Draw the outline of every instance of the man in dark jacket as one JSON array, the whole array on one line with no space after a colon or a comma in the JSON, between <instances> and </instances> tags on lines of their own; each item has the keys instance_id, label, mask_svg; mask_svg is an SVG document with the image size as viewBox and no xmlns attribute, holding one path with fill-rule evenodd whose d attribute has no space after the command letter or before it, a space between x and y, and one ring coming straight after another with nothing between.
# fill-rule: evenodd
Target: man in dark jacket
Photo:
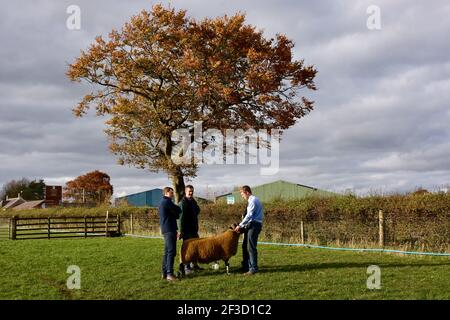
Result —
<instances>
[{"instance_id":1,"label":"man in dark jacket","mask_svg":"<svg viewBox=\"0 0 450 320\"><path fill-rule=\"evenodd\" d=\"M162 278L169 281L178 280L174 275L174 261L176 254L177 227L177 223L176 221L179 217L181 210L178 206L173 203L174 190L168 186L163 189L163 198L159 206L160 228L165 240L164 252L162 264Z\"/></svg>"},{"instance_id":2,"label":"man in dark jacket","mask_svg":"<svg viewBox=\"0 0 450 320\"><path fill-rule=\"evenodd\" d=\"M200 209L196 201L193 196L194 191L194 187L191 185L187 185L185 188L185 195L182 200L178 204L181 209L181 212L179 222L179 239L183 239L183 241L193 238L199 238L198 229L199 231L198 220L198 216L200 212ZM192 267L198 270L202 269L196 263ZM186 271L188 272L191 270L190 266L186 266Z\"/></svg>"}]
</instances>

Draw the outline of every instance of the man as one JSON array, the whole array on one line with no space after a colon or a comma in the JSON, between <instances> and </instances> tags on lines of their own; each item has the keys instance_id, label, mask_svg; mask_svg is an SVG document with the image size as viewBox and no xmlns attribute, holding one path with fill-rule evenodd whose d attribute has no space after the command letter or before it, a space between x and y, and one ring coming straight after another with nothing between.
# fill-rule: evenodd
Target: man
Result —
<instances>
[{"instance_id":1,"label":"man","mask_svg":"<svg viewBox=\"0 0 450 320\"><path fill-rule=\"evenodd\" d=\"M177 280L174 274L174 261L176 254L177 228L177 223L176 221L179 217L181 210L178 206L174 204L172 200L174 196L174 190L168 186L163 189L163 198L159 206L160 228L163 235L165 244L162 265L162 278L170 281Z\"/></svg>"},{"instance_id":2,"label":"man","mask_svg":"<svg viewBox=\"0 0 450 320\"><path fill-rule=\"evenodd\" d=\"M253 195L250 187L246 185L240 188L240 193L243 198L248 201L246 213L242 221L235 229L237 232L244 230L244 237L242 247L243 254L242 269L245 275L250 276L258 272L257 257L257 241L262 228L263 216L263 206L257 197Z\"/></svg>"},{"instance_id":3,"label":"man","mask_svg":"<svg viewBox=\"0 0 450 320\"><path fill-rule=\"evenodd\" d=\"M181 212L179 222L179 239L183 239L183 241L193 238L199 238L198 231L198 216L200 212L200 209L196 201L193 196L194 192L194 187L191 185L187 185L185 188L185 194L182 200L178 204L181 209ZM186 271L188 274L193 269L199 270L204 269L193 263L192 268L190 266L186 266Z\"/></svg>"}]
</instances>

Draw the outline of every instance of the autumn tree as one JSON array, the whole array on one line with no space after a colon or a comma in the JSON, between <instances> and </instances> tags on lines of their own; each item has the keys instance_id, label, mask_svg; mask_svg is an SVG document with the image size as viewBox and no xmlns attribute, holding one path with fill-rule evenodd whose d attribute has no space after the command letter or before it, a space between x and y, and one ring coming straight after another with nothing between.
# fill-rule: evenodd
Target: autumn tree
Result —
<instances>
[{"instance_id":1,"label":"autumn tree","mask_svg":"<svg viewBox=\"0 0 450 320\"><path fill-rule=\"evenodd\" d=\"M274 38L266 39L261 31L246 23L244 14L198 20L188 17L185 10L178 11L157 5L149 12L144 10L126 23L120 31L112 30L106 40L101 36L69 66L68 77L74 81L85 81L93 85L93 91L87 94L73 110L77 117L85 115L90 107L95 107L97 116L107 116L105 131L110 139L110 150L117 155L120 164L126 164L156 172L160 170L167 172L172 181L178 199L184 190L184 177L196 177L197 163L176 164L171 156L177 142L171 138L174 131L181 128L193 131L194 121L202 121L203 130L214 128L223 131L230 129L287 129L313 109L313 102L300 95L300 89L315 90L314 78L316 74L314 67L305 65L303 60L294 60L292 52L294 45L285 35L279 34Z\"/></svg>"},{"instance_id":2,"label":"autumn tree","mask_svg":"<svg viewBox=\"0 0 450 320\"><path fill-rule=\"evenodd\" d=\"M79 203L92 203L101 204L108 203L113 193L113 187L110 183L110 177L106 173L96 170L97 171L90 172L80 176L73 180L67 182L64 191L64 197Z\"/></svg>"}]
</instances>

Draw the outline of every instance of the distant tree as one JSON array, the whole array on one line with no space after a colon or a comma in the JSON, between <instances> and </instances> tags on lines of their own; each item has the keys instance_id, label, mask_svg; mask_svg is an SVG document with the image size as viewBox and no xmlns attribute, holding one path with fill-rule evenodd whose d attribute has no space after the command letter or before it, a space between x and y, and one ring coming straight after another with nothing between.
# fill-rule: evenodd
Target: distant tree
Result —
<instances>
[{"instance_id":1,"label":"distant tree","mask_svg":"<svg viewBox=\"0 0 450 320\"><path fill-rule=\"evenodd\" d=\"M198 166L196 162L178 164L172 158L172 152L176 152L180 143L172 140L172 133L179 128L194 132L194 121L202 121L203 130L218 129L224 134L227 129L286 130L313 109L313 102L300 94L302 89L316 90L314 79L317 72L313 66L305 65L303 60L294 60L292 50L295 44L283 34L277 34L275 38L266 39L261 31L246 23L244 14L203 19L199 21L186 16L186 11L170 9L155 4L151 12L143 11L125 24L121 31L113 30L105 41L101 36L70 65L67 75L73 81L85 81L95 86L95 90L86 95L74 110L74 115L82 117L90 107L95 107L97 116L108 116L106 132L110 140L110 151L119 156L118 163L131 165L154 172L165 171L172 181L178 201L184 191L184 177L195 177Z\"/></svg>"},{"instance_id":2,"label":"distant tree","mask_svg":"<svg viewBox=\"0 0 450 320\"><path fill-rule=\"evenodd\" d=\"M111 197L113 193L113 187L110 183L110 176L98 170L80 176L73 180L66 183L64 191L64 197L79 203L91 203L102 204L109 203Z\"/></svg>"},{"instance_id":3,"label":"distant tree","mask_svg":"<svg viewBox=\"0 0 450 320\"><path fill-rule=\"evenodd\" d=\"M116 206L121 207L129 207L130 205L127 200L126 198L122 198L120 199L116 199L115 204Z\"/></svg>"},{"instance_id":4,"label":"distant tree","mask_svg":"<svg viewBox=\"0 0 450 320\"><path fill-rule=\"evenodd\" d=\"M3 185L2 189L0 192L0 199L5 200L7 196L10 198L15 198L19 195L24 199L29 201L34 200L40 200L44 198L44 192L45 184L43 180L35 180L31 181L27 178L23 178L19 180L12 180Z\"/></svg>"}]
</instances>

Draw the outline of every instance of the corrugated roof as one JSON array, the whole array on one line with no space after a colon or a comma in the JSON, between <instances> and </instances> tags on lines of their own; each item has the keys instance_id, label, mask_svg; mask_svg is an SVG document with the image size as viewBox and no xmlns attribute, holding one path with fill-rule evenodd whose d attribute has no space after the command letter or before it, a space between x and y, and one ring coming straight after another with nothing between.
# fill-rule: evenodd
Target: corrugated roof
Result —
<instances>
[{"instance_id":1,"label":"corrugated roof","mask_svg":"<svg viewBox=\"0 0 450 320\"><path fill-rule=\"evenodd\" d=\"M28 201L23 203L19 205L14 207L13 210L20 210L33 209L41 206L45 201L46 200L37 200L35 201Z\"/></svg>"},{"instance_id":2,"label":"corrugated roof","mask_svg":"<svg viewBox=\"0 0 450 320\"><path fill-rule=\"evenodd\" d=\"M25 202L25 200L23 198L19 197L20 198L15 198L9 199L9 201L7 203L2 209L7 209L12 208L21 204Z\"/></svg>"},{"instance_id":3,"label":"corrugated roof","mask_svg":"<svg viewBox=\"0 0 450 320\"><path fill-rule=\"evenodd\" d=\"M149 192L157 191L161 191L164 190L159 188L156 188L148 190L135 193L126 195L125 196L117 197L115 198L118 199L123 199L131 196L138 195Z\"/></svg>"},{"instance_id":4,"label":"corrugated roof","mask_svg":"<svg viewBox=\"0 0 450 320\"><path fill-rule=\"evenodd\" d=\"M253 193L262 199L266 199L264 200L267 201L273 198L296 198L314 194L321 195L333 195L333 193L328 191L305 185L291 182L283 180L277 180L275 181L251 187ZM238 196L240 202L239 191L234 191L232 192L217 196L216 200L222 199L229 195ZM289 191L282 194L280 190Z\"/></svg>"}]
</instances>

